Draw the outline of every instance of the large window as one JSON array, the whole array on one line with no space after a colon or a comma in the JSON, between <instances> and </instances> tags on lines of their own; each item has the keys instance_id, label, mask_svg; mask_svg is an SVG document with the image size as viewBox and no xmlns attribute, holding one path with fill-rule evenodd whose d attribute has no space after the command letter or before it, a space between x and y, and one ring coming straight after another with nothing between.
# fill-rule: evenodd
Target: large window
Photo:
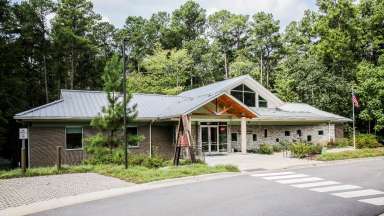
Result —
<instances>
[{"instance_id":1,"label":"large window","mask_svg":"<svg viewBox=\"0 0 384 216\"><path fill-rule=\"evenodd\" d=\"M238 100L242 102L246 105L251 107L255 107L256 106L255 97L255 92L245 85L243 84L242 84L231 90L231 95L238 99Z\"/></svg>"},{"instance_id":2,"label":"large window","mask_svg":"<svg viewBox=\"0 0 384 216\"><path fill-rule=\"evenodd\" d=\"M66 149L72 150L75 149L82 149L82 137L83 131L81 127L66 127L65 131L66 133Z\"/></svg>"},{"instance_id":3,"label":"large window","mask_svg":"<svg viewBox=\"0 0 384 216\"><path fill-rule=\"evenodd\" d=\"M136 127L128 127L127 129L127 133L129 138L128 143L129 147L138 147L139 144L137 138L138 132L138 128ZM130 137L130 135L134 135L134 137Z\"/></svg>"},{"instance_id":4,"label":"large window","mask_svg":"<svg viewBox=\"0 0 384 216\"><path fill-rule=\"evenodd\" d=\"M268 103L267 102L263 97L259 96L258 97L258 107L266 107L264 108L268 107Z\"/></svg>"}]
</instances>

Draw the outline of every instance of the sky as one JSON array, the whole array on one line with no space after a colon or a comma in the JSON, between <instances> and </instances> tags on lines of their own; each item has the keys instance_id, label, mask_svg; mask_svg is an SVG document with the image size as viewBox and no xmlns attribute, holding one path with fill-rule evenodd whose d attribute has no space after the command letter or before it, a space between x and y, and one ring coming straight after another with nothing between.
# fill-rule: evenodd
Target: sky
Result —
<instances>
[{"instance_id":1,"label":"sky","mask_svg":"<svg viewBox=\"0 0 384 216\"><path fill-rule=\"evenodd\" d=\"M296 21L301 19L306 9L316 10L315 0L196 0L202 8L206 9L207 14L211 14L218 10L225 9L238 14L251 15L257 12L262 11L272 13L275 19L279 19L283 30L291 21ZM90 0L93 2L95 11L103 16L103 19L112 23L117 27L123 27L126 17L131 16L142 16L146 18L159 11L164 11L171 12L175 9L180 7L186 0Z\"/></svg>"}]
</instances>

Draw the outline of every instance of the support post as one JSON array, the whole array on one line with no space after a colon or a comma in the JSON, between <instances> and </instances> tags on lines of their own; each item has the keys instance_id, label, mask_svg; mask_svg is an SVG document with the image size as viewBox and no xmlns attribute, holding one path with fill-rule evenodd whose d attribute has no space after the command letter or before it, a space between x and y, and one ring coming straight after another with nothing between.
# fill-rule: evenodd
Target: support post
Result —
<instances>
[{"instance_id":1,"label":"support post","mask_svg":"<svg viewBox=\"0 0 384 216\"><path fill-rule=\"evenodd\" d=\"M246 119L245 117L241 117L241 152L244 154L248 152L246 152L247 148L246 143L247 145L246 136L246 130L247 132L246 125Z\"/></svg>"},{"instance_id":2,"label":"support post","mask_svg":"<svg viewBox=\"0 0 384 216\"><path fill-rule=\"evenodd\" d=\"M22 140L21 156L21 163L22 173L24 174L26 171L26 150L25 143L25 139Z\"/></svg>"},{"instance_id":3,"label":"support post","mask_svg":"<svg viewBox=\"0 0 384 216\"><path fill-rule=\"evenodd\" d=\"M57 149L56 156L57 154L56 159L57 159L56 164L57 170L60 170L61 168L62 158L61 160L62 156L62 146L57 146L56 149Z\"/></svg>"},{"instance_id":4,"label":"support post","mask_svg":"<svg viewBox=\"0 0 384 216\"><path fill-rule=\"evenodd\" d=\"M149 126L149 157L152 157L152 121L150 121Z\"/></svg>"}]
</instances>

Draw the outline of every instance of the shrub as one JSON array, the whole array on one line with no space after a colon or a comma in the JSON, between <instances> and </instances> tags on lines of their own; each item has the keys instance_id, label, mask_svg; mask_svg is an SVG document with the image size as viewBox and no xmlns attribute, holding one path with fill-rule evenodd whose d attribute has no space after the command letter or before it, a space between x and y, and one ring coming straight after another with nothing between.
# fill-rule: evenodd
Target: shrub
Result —
<instances>
[{"instance_id":1,"label":"shrub","mask_svg":"<svg viewBox=\"0 0 384 216\"><path fill-rule=\"evenodd\" d=\"M352 144L351 140L347 138L337 138L334 142L332 139L332 141L327 143L327 147L333 148L337 148L351 146Z\"/></svg>"},{"instance_id":2,"label":"shrub","mask_svg":"<svg viewBox=\"0 0 384 216\"><path fill-rule=\"evenodd\" d=\"M308 144L304 143L297 143L289 146L289 150L290 150L293 156L294 157L299 158L303 158L310 153L310 146Z\"/></svg>"},{"instance_id":3,"label":"shrub","mask_svg":"<svg viewBox=\"0 0 384 216\"><path fill-rule=\"evenodd\" d=\"M356 136L356 148L360 149L365 148L373 148L380 147L380 145L375 136L370 134L361 134Z\"/></svg>"},{"instance_id":4,"label":"shrub","mask_svg":"<svg viewBox=\"0 0 384 216\"><path fill-rule=\"evenodd\" d=\"M308 153L313 154L321 154L322 152L322 148L324 148L320 145L315 144L311 145L310 146L310 150L309 150L310 152Z\"/></svg>"},{"instance_id":5,"label":"shrub","mask_svg":"<svg viewBox=\"0 0 384 216\"><path fill-rule=\"evenodd\" d=\"M271 145L267 144L261 144L259 149L258 153L263 154L272 154L273 152L273 147Z\"/></svg>"},{"instance_id":6,"label":"shrub","mask_svg":"<svg viewBox=\"0 0 384 216\"><path fill-rule=\"evenodd\" d=\"M281 152L283 150L283 146L280 144L275 144L273 145L272 145L274 153L275 152Z\"/></svg>"},{"instance_id":7,"label":"shrub","mask_svg":"<svg viewBox=\"0 0 384 216\"><path fill-rule=\"evenodd\" d=\"M143 166L149 168L158 168L167 165L167 160L163 158L158 156L154 156L150 157L146 155L142 154L138 154L134 155L129 155L128 158L128 164L131 166Z\"/></svg>"}]
</instances>

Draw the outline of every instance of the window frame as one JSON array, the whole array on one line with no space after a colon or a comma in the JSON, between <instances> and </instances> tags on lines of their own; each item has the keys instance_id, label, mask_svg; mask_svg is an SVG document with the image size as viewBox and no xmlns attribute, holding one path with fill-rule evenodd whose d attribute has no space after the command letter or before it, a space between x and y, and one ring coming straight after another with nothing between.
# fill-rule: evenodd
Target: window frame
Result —
<instances>
[{"instance_id":1,"label":"window frame","mask_svg":"<svg viewBox=\"0 0 384 216\"><path fill-rule=\"evenodd\" d=\"M138 142L137 141L137 145L130 145L130 144L128 141L127 148L130 149L140 148L140 144L142 143ZM129 128L136 128L136 136L139 136L139 131L138 126L127 126L127 130ZM128 136L128 133L127 134Z\"/></svg>"},{"instance_id":2,"label":"window frame","mask_svg":"<svg viewBox=\"0 0 384 216\"><path fill-rule=\"evenodd\" d=\"M312 140L312 135L307 135L307 142L311 142Z\"/></svg>"},{"instance_id":3,"label":"window frame","mask_svg":"<svg viewBox=\"0 0 384 216\"><path fill-rule=\"evenodd\" d=\"M257 107L257 98L258 94L253 90L246 85L246 84L243 83L230 90L230 94L238 100L244 104L249 107ZM250 97L253 103L254 103L253 106L245 103L245 93L253 94L253 99ZM239 93L241 93L241 100L232 94L232 92ZM240 87L241 85L241 90L237 89L236 88ZM251 90L252 91L246 90L244 89L246 88Z\"/></svg>"},{"instance_id":4,"label":"window frame","mask_svg":"<svg viewBox=\"0 0 384 216\"><path fill-rule=\"evenodd\" d=\"M258 94L257 95L257 108L268 108L268 101L263 97ZM265 103L265 106L260 106L260 102Z\"/></svg>"},{"instance_id":5,"label":"window frame","mask_svg":"<svg viewBox=\"0 0 384 216\"><path fill-rule=\"evenodd\" d=\"M302 137L302 131L303 130L299 129L296 131L298 136L301 137Z\"/></svg>"},{"instance_id":6,"label":"window frame","mask_svg":"<svg viewBox=\"0 0 384 216\"><path fill-rule=\"evenodd\" d=\"M257 140L257 135L258 134L254 133L253 132L252 137L253 142L256 142Z\"/></svg>"},{"instance_id":7,"label":"window frame","mask_svg":"<svg viewBox=\"0 0 384 216\"><path fill-rule=\"evenodd\" d=\"M84 148L84 128L81 126L65 126L64 135L64 147L66 151L74 151L83 150ZM81 128L81 148L68 148L67 143L67 128Z\"/></svg>"},{"instance_id":8,"label":"window frame","mask_svg":"<svg viewBox=\"0 0 384 216\"><path fill-rule=\"evenodd\" d=\"M238 142L238 133L232 132L231 135L231 142ZM236 138L236 140L233 140L234 135L233 137L234 134Z\"/></svg>"}]
</instances>

